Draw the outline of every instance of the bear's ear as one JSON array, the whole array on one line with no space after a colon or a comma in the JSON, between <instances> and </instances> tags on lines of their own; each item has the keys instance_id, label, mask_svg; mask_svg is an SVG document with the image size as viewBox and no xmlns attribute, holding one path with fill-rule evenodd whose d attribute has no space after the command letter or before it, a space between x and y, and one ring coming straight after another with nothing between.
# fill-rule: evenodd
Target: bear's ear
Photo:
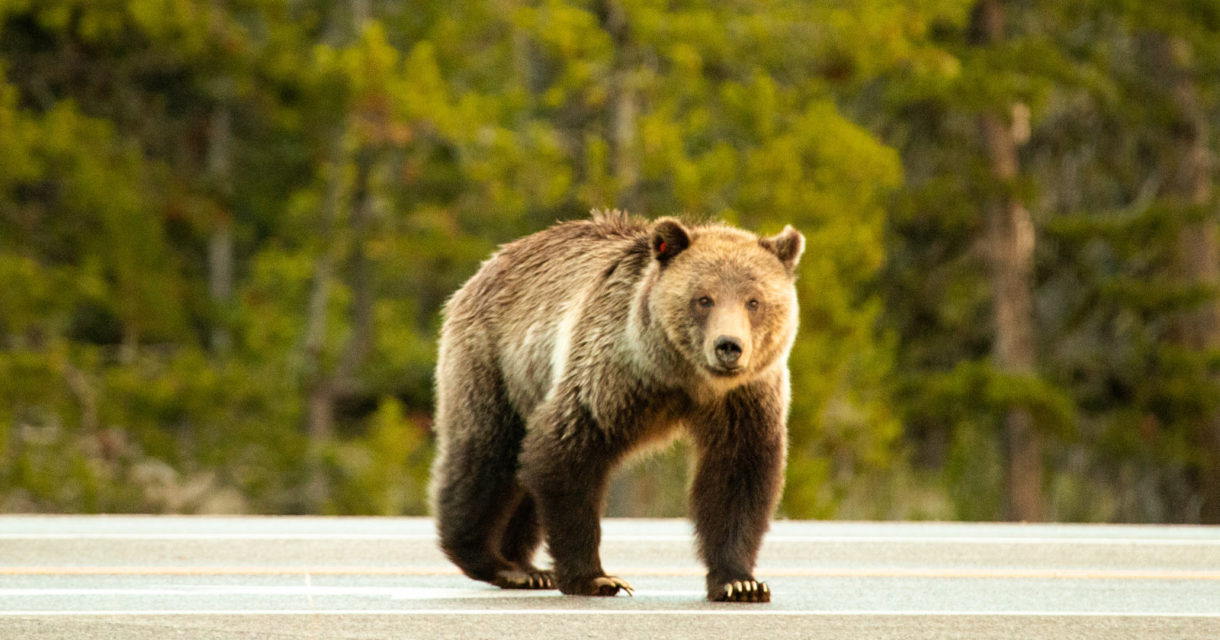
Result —
<instances>
[{"instance_id":1,"label":"bear's ear","mask_svg":"<svg viewBox=\"0 0 1220 640\"><path fill-rule=\"evenodd\" d=\"M671 259L690 246L691 240L688 230L675 218L659 218L654 225L650 244L653 256L663 265L667 264Z\"/></svg>"},{"instance_id":2,"label":"bear's ear","mask_svg":"<svg viewBox=\"0 0 1220 640\"><path fill-rule=\"evenodd\" d=\"M763 247L776 255L790 273L794 271L804 250L804 236L792 226L787 225L780 233L774 236L760 240Z\"/></svg>"}]
</instances>

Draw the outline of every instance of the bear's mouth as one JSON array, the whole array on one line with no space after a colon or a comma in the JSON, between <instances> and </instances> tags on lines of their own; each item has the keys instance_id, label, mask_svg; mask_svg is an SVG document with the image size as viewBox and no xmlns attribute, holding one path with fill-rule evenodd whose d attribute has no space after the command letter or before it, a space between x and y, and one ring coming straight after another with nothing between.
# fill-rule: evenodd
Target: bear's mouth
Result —
<instances>
[{"instance_id":1,"label":"bear's mouth","mask_svg":"<svg viewBox=\"0 0 1220 640\"><path fill-rule=\"evenodd\" d=\"M736 376L743 372L745 368L739 365L727 366L720 364L713 365L709 364L705 366L705 370L715 377L724 378L731 378Z\"/></svg>"}]
</instances>

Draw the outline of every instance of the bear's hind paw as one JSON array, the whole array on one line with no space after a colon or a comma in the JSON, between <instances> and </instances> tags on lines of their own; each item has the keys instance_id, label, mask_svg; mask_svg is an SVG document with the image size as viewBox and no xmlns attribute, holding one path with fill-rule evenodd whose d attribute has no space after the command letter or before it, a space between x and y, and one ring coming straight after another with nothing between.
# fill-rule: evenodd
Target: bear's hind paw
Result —
<instances>
[{"instance_id":1,"label":"bear's hind paw","mask_svg":"<svg viewBox=\"0 0 1220 640\"><path fill-rule=\"evenodd\" d=\"M719 590L715 590L708 595L710 600L721 602L734 602L761 603L770 602L771 596L770 589L766 583L753 580L739 580L722 585Z\"/></svg>"},{"instance_id":2,"label":"bear's hind paw","mask_svg":"<svg viewBox=\"0 0 1220 640\"><path fill-rule=\"evenodd\" d=\"M534 570L506 569L497 572L493 584L504 589L553 589L557 586L553 571L543 570Z\"/></svg>"}]
</instances>

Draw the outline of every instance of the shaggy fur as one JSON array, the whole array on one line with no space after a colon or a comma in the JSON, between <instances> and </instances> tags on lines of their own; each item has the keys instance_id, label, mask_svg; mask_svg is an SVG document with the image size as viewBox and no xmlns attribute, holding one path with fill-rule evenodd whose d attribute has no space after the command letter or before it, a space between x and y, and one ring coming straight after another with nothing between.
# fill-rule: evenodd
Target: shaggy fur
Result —
<instances>
[{"instance_id":1,"label":"shaggy fur","mask_svg":"<svg viewBox=\"0 0 1220 640\"><path fill-rule=\"evenodd\" d=\"M691 490L691 507L710 600L767 601L771 592L752 575L757 552L782 486L789 398L787 359L798 323L793 273L803 250L803 236L791 227L766 239L725 225L688 226L670 217L650 223L615 212L594 212L593 219L560 224L503 246L447 303L438 359L436 428L439 446L433 469L432 496L443 551L469 577L509 588L558 588L566 594L611 595L630 588L623 580L605 575L599 557L600 517L609 471L630 452L681 430L693 441L699 460ZM545 532L555 571L538 570L531 559Z\"/></svg>"}]
</instances>

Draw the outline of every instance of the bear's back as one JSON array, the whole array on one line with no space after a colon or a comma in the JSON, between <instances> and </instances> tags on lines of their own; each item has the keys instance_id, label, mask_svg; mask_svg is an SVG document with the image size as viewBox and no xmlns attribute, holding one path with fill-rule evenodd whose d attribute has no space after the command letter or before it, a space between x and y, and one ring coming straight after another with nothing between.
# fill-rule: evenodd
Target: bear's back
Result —
<instances>
[{"instance_id":1,"label":"bear's back","mask_svg":"<svg viewBox=\"0 0 1220 640\"><path fill-rule=\"evenodd\" d=\"M579 290L592 284L598 277L632 250L646 251L646 224L615 212L595 212L593 219L565 222L505 244L482 265L477 273L456 292L445 307L446 319L474 313L482 320L500 324L530 317L544 316Z\"/></svg>"},{"instance_id":2,"label":"bear's back","mask_svg":"<svg viewBox=\"0 0 1220 640\"><path fill-rule=\"evenodd\" d=\"M480 343L502 372L511 399L519 411L526 414L546 395L558 366L560 335L573 329L562 325L581 311L588 297L616 297L615 304L625 310L630 302L629 286L605 286L610 279L620 284L637 279L648 254L646 224L616 212L595 212L593 219L565 222L503 245L447 303L441 343L459 340Z\"/></svg>"}]
</instances>

